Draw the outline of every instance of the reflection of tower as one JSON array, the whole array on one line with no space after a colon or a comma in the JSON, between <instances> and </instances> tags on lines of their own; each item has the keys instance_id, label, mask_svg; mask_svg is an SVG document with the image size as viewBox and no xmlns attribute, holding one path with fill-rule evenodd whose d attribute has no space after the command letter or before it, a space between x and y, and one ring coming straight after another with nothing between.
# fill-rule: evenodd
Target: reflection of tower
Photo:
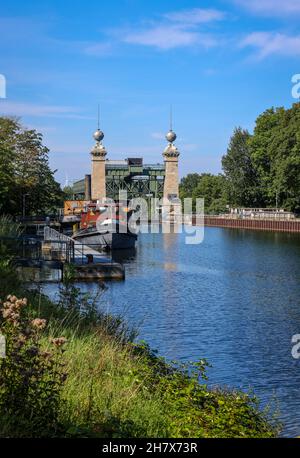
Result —
<instances>
[{"instance_id":1,"label":"reflection of tower","mask_svg":"<svg viewBox=\"0 0 300 458\"><path fill-rule=\"evenodd\" d=\"M91 152L92 158L92 179L91 188L92 200L103 200L106 196L106 188L105 161L105 157L107 153L104 146L102 145L102 141L104 137L104 133L98 128L93 136L96 141L96 143Z\"/></svg>"},{"instance_id":2,"label":"reflection of tower","mask_svg":"<svg viewBox=\"0 0 300 458\"><path fill-rule=\"evenodd\" d=\"M180 153L177 148L173 143L176 139L176 135L172 128L172 113L170 118L170 131L166 134L166 138L169 143L165 149L163 154L164 158L165 166L165 173L164 188L163 197L171 201L178 199L179 192L178 177L178 158Z\"/></svg>"}]
</instances>

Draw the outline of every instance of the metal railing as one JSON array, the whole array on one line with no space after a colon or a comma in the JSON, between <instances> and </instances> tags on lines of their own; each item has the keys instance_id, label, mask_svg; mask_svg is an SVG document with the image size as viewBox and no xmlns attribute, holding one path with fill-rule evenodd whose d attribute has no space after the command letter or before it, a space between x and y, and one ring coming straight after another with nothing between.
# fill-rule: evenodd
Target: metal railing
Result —
<instances>
[{"instance_id":1,"label":"metal railing","mask_svg":"<svg viewBox=\"0 0 300 458\"><path fill-rule=\"evenodd\" d=\"M112 259L105 256L99 252L99 245L102 249L108 247L107 243L99 244L100 243L87 245L77 241L72 238L49 227L45 227L44 232L44 243L48 242L55 247L55 244L64 243L66 244L66 262L76 262L76 264L88 264L89 257L94 258L101 258L107 262L113 263Z\"/></svg>"}]
</instances>

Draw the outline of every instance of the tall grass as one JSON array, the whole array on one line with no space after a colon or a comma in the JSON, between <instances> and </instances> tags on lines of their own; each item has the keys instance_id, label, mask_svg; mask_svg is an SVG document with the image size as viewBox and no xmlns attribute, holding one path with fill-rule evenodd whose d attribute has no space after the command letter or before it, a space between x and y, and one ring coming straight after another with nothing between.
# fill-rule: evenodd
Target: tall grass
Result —
<instances>
[{"instance_id":1,"label":"tall grass","mask_svg":"<svg viewBox=\"0 0 300 458\"><path fill-rule=\"evenodd\" d=\"M161 392L153 393L146 387L146 380L147 376L142 358L134 357L131 347L123 345L101 332L78 338L74 335L69 341L66 352L66 368L68 376L62 392L62 397L66 407L62 415L61 421L67 425L72 425L67 430L70 435L78 434L97 435L109 437L117 436L122 437L156 437L167 433L166 419L162 407Z\"/></svg>"},{"instance_id":2,"label":"tall grass","mask_svg":"<svg viewBox=\"0 0 300 458\"><path fill-rule=\"evenodd\" d=\"M0 238L3 237L15 237L15 238L19 237L22 232L21 225L18 223L14 222L13 218L10 216L3 215L1 216L0 217Z\"/></svg>"}]
</instances>

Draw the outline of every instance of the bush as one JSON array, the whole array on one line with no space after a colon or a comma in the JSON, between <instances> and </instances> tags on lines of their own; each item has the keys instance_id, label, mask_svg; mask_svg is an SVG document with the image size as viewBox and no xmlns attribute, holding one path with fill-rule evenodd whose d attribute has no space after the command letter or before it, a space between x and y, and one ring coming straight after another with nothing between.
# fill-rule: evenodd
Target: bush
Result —
<instances>
[{"instance_id":1,"label":"bush","mask_svg":"<svg viewBox=\"0 0 300 458\"><path fill-rule=\"evenodd\" d=\"M46 320L38 318L30 319L24 311L27 305L27 299L19 299L10 295L1 307L2 317L0 328L0 334L4 335L6 340L6 357L0 360L0 437L39 437L55 435L59 430L58 416L61 406L60 393L66 376L61 359L65 338L52 339L48 350L44 350L42 344L43 331L46 326Z\"/></svg>"}]
</instances>

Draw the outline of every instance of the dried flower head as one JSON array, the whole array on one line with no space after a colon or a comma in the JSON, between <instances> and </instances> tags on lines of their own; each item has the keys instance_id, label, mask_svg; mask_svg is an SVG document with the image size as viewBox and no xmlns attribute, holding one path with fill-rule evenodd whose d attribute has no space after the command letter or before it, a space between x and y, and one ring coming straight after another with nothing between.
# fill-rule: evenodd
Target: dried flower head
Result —
<instances>
[{"instance_id":1,"label":"dried flower head","mask_svg":"<svg viewBox=\"0 0 300 458\"><path fill-rule=\"evenodd\" d=\"M66 343L67 341L68 340L64 337L58 337L60 338L56 338L50 339L51 343L58 347L60 347Z\"/></svg>"},{"instance_id":2,"label":"dried flower head","mask_svg":"<svg viewBox=\"0 0 300 458\"><path fill-rule=\"evenodd\" d=\"M44 319L37 318L33 320L32 321L31 323L33 327L39 330L41 330L45 328L46 324L46 320Z\"/></svg>"}]
</instances>

